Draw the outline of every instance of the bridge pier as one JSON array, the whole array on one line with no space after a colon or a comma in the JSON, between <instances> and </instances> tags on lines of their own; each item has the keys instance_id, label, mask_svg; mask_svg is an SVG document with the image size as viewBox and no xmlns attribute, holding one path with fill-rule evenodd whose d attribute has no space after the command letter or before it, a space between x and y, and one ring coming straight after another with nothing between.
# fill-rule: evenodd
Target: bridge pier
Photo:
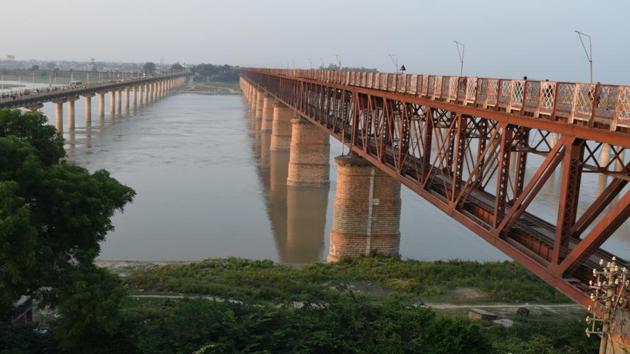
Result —
<instances>
[{"instance_id":1,"label":"bridge pier","mask_svg":"<svg viewBox=\"0 0 630 354\"><path fill-rule=\"evenodd\" d=\"M92 94L88 94L83 96L84 98L84 121L87 127L91 122L91 108L92 102L91 100L94 95Z\"/></svg>"},{"instance_id":2,"label":"bridge pier","mask_svg":"<svg viewBox=\"0 0 630 354\"><path fill-rule=\"evenodd\" d=\"M258 99L259 91L254 88L252 88L252 92L251 105L252 116L256 117L256 113L258 106Z\"/></svg>"},{"instance_id":3,"label":"bridge pier","mask_svg":"<svg viewBox=\"0 0 630 354\"><path fill-rule=\"evenodd\" d=\"M281 103L275 102L273 109L272 136L270 149L273 151L290 151L291 137L291 120L293 116L292 110Z\"/></svg>"},{"instance_id":4,"label":"bridge pier","mask_svg":"<svg viewBox=\"0 0 630 354\"><path fill-rule=\"evenodd\" d=\"M369 254L375 252L384 255L397 255L399 251L400 233L400 211L401 207L400 190L400 183L373 166L367 161L354 154L346 156L340 156L335 159L337 163L337 176L333 224L330 236L330 247L327 262L335 262L344 257L352 257Z\"/></svg>"},{"instance_id":5,"label":"bridge pier","mask_svg":"<svg viewBox=\"0 0 630 354\"><path fill-rule=\"evenodd\" d=\"M125 97L126 95L125 102L125 108L126 114L129 114L130 110L130 89L131 88L127 87L125 89Z\"/></svg>"},{"instance_id":6,"label":"bridge pier","mask_svg":"<svg viewBox=\"0 0 630 354\"><path fill-rule=\"evenodd\" d=\"M58 101L55 101L55 116L56 124L55 126L59 133L60 134L64 133L63 132L63 105L65 101L66 100L62 100Z\"/></svg>"},{"instance_id":7,"label":"bridge pier","mask_svg":"<svg viewBox=\"0 0 630 354\"><path fill-rule=\"evenodd\" d=\"M103 92L99 92L98 95L99 95L98 104L98 109L99 119L102 120L104 119L104 113L105 97L105 93Z\"/></svg>"},{"instance_id":8,"label":"bridge pier","mask_svg":"<svg viewBox=\"0 0 630 354\"><path fill-rule=\"evenodd\" d=\"M70 130L74 130L75 126L75 104L76 98L72 98L68 100L68 129Z\"/></svg>"},{"instance_id":9,"label":"bridge pier","mask_svg":"<svg viewBox=\"0 0 630 354\"><path fill-rule=\"evenodd\" d=\"M261 130L270 132L272 129L273 117L274 101L271 96L265 95L263 102L262 119L261 126Z\"/></svg>"},{"instance_id":10,"label":"bridge pier","mask_svg":"<svg viewBox=\"0 0 630 354\"><path fill-rule=\"evenodd\" d=\"M138 93L139 85L135 85L137 86L133 86L133 105L134 109L136 109L138 105Z\"/></svg>"},{"instance_id":11,"label":"bridge pier","mask_svg":"<svg viewBox=\"0 0 630 354\"><path fill-rule=\"evenodd\" d=\"M264 101L264 95L262 91L258 90L257 93L256 103L255 118L259 120L263 119L262 118Z\"/></svg>"},{"instance_id":12,"label":"bridge pier","mask_svg":"<svg viewBox=\"0 0 630 354\"><path fill-rule=\"evenodd\" d=\"M114 90L113 89L110 93L110 112L111 116L113 116L115 115L116 105L116 91Z\"/></svg>"},{"instance_id":13,"label":"bridge pier","mask_svg":"<svg viewBox=\"0 0 630 354\"><path fill-rule=\"evenodd\" d=\"M291 186L317 186L328 185L329 181L329 154L330 148L329 139L329 135L306 120L302 118L291 119L292 125L290 155L287 184Z\"/></svg>"}]
</instances>

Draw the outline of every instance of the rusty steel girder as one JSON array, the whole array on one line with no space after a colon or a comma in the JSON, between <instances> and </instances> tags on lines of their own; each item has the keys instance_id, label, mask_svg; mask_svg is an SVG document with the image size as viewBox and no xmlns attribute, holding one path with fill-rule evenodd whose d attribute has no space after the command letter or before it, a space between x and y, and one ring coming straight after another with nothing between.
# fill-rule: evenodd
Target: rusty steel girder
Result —
<instances>
[{"instance_id":1,"label":"rusty steel girder","mask_svg":"<svg viewBox=\"0 0 630 354\"><path fill-rule=\"evenodd\" d=\"M579 124L550 116L529 114L522 109L515 112L511 109L475 103L478 98L468 101L465 94L447 99L404 93L384 87L364 87L326 79L300 76L291 71L258 69L242 69L241 75L245 80L274 97L308 120L351 148L355 152L436 206L575 301L585 306L589 305L588 284L599 259L611 260L613 255L599 247L630 217L630 192L625 188L630 178L630 164L623 164L621 170L614 170L615 160L623 162L623 151L630 147L630 135L623 131L595 124ZM562 175L557 220L553 224L527 210L556 170ZM580 216L577 205L581 195L580 182L583 173L596 173L613 179ZM601 166L596 156L605 146L611 146L612 160ZM543 98L550 95L541 85L540 91ZM533 163L532 155L540 156L540 163ZM528 177L526 167L536 171ZM530 87L529 83L523 82L521 90ZM347 77L363 75L348 72ZM621 264L627 264L621 257L617 257ZM459 78L460 86L468 84Z\"/></svg>"}]
</instances>

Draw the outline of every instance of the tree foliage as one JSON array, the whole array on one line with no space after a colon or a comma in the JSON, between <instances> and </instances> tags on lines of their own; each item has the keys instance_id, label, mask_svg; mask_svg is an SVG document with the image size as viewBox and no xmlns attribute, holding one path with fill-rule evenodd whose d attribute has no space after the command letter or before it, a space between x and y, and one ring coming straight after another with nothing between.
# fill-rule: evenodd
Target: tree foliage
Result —
<instances>
[{"instance_id":1,"label":"tree foliage","mask_svg":"<svg viewBox=\"0 0 630 354\"><path fill-rule=\"evenodd\" d=\"M180 72L185 70L185 68L179 63L174 63L176 64L172 64L170 68L170 71L175 72Z\"/></svg>"},{"instance_id":2,"label":"tree foliage","mask_svg":"<svg viewBox=\"0 0 630 354\"><path fill-rule=\"evenodd\" d=\"M194 79L197 81L224 82L231 82L239 80L239 72L240 68L236 66L224 65L202 64L194 66L191 70L194 75Z\"/></svg>"},{"instance_id":3,"label":"tree foliage","mask_svg":"<svg viewBox=\"0 0 630 354\"><path fill-rule=\"evenodd\" d=\"M55 304L58 298L55 289L64 287L75 270L91 265L100 250L99 243L112 228L111 216L132 200L135 192L109 176L108 172L101 170L93 173L64 161L63 139L47 123L46 118L38 113L23 113L19 111L0 110L0 208L0 315L5 318L20 295L38 295L49 304Z\"/></svg>"},{"instance_id":4,"label":"tree foliage","mask_svg":"<svg viewBox=\"0 0 630 354\"><path fill-rule=\"evenodd\" d=\"M143 65L142 70L142 71L144 74L151 75L155 74L157 67L155 63L151 62L147 62Z\"/></svg>"}]
</instances>

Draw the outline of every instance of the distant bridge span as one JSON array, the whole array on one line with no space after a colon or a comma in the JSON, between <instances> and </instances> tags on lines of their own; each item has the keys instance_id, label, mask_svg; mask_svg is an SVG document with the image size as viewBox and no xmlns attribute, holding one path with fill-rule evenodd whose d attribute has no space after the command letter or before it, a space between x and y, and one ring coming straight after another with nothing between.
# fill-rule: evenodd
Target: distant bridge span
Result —
<instances>
[{"instance_id":1,"label":"distant bridge span","mask_svg":"<svg viewBox=\"0 0 630 354\"><path fill-rule=\"evenodd\" d=\"M246 68L241 71L242 80L272 96L351 148L356 153L418 194L583 306L590 304L588 283L600 259L611 260L614 255L599 247L630 217L630 163L625 162L624 153L630 146L630 87L609 85L442 76L308 70L282 70ZM555 171L561 172L561 195L556 222L551 223L526 210ZM582 214L578 213L578 201L584 193L579 186L584 173L593 173L611 180ZM528 167L535 171L531 176L525 172ZM618 257L623 266L627 261Z\"/></svg>"}]
</instances>

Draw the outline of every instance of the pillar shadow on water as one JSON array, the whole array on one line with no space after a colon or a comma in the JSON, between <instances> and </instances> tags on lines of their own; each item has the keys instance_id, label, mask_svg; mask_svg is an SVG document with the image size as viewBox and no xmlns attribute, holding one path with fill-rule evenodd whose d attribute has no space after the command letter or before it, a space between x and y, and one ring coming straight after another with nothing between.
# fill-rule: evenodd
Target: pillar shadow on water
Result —
<instances>
[{"instance_id":1,"label":"pillar shadow on water","mask_svg":"<svg viewBox=\"0 0 630 354\"><path fill-rule=\"evenodd\" d=\"M324 248L325 228L329 186L305 187L287 186L287 180L290 152L286 151L270 151L271 131L261 131L261 119L252 112L247 114L251 129L252 149L266 209L277 250L279 262L287 264L302 264L321 260Z\"/></svg>"}]
</instances>

